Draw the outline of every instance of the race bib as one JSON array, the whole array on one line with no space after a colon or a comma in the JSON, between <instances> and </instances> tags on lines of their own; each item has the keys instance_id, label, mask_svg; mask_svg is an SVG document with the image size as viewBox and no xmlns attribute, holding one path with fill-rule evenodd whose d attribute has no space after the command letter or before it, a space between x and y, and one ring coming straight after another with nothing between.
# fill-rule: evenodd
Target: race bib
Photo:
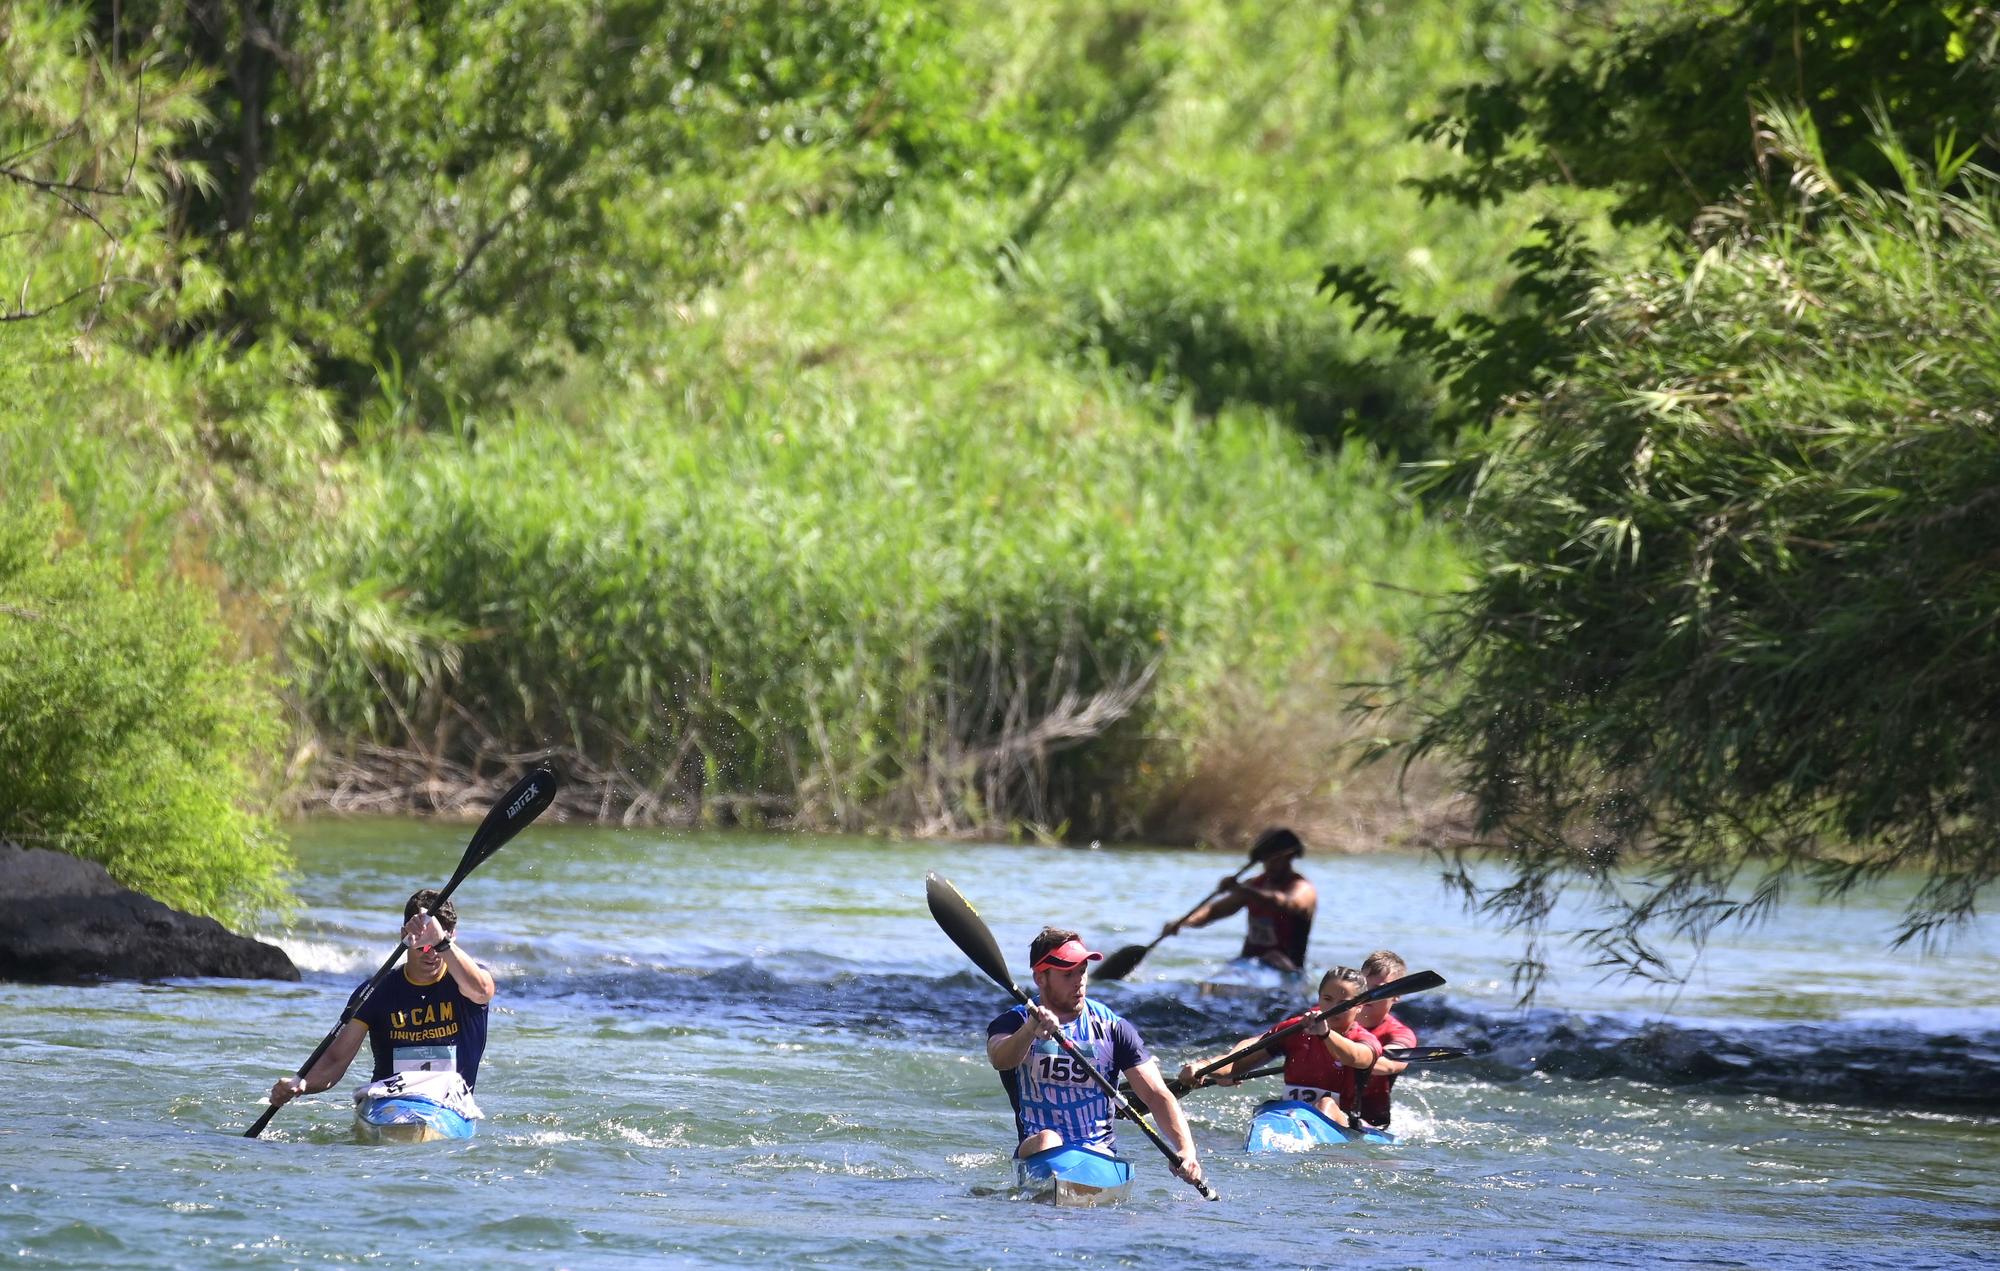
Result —
<instances>
[{"instance_id":1,"label":"race bib","mask_svg":"<svg viewBox=\"0 0 2000 1271\"><path fill-rule=\"evenodd\" d=\"M456 1047L452 1045L436 1046L406 1046L393 1048L391 1070L395 1073L440 1072L456 1072Z\"/></svg>"},{"instance_id":2,"label":"race bib","mask_svg":"<svg viewBox=\"0 0 2000 1271\"><path fill-rule=\"evenodd\" d=\"M1287 1100L1309 1103L1315 1103L1320 1097L1333 1097L1333 1092L1322 1088L1306 1086L1291 1086L1286 1089L1285 1096Z\"/></svg>"},{"instance_id":3,"label":"race bib","mask_svg":"<svg viewBox=\"0 0 2000 1271\"><path fill-rule=\"evenodd\" d=\"M1060 1051L1051 1040L1039 1043L1032 1058L1035 1076L1039 1082L1078 1086L1094 1086L1086 1064ZM1041 1046L1048 1046L1054 1053L1042 1051Z\"/></svg>"},{"instance_id":4,"label":"race bib","mask_svg":"<svg viewBox=\"0 0 2000 1271\"><path fill-rule=\"evenodd\" d=\"M483 1115L462 1077L455 1072L434 1071L428 1072L417 1071L406 1074L395 1074L357 1089L353 1096L356 1103L367 1103L383 1099L412 1099L427 1100L450 1109L469 1119L481 1119Z\"/></svg>"}]
</instances>

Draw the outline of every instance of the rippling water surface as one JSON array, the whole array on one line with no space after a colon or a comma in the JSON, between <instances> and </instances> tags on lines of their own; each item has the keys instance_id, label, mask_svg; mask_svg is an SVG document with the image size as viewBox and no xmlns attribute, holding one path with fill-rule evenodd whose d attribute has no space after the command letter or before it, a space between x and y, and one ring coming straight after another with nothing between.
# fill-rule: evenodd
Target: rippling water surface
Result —
<instances>
[{"instance_id":1,"label":"rippling water surface","mask_svg":"<svg viewBox=\"0 0 2000 1271\"><path fill-rule=\"evenodd\" d=\"M982 1052L984 1023L1006 1004L938 932L923 906L923 873L938 868L974 901L1016 963L1045 919L1081 927L1098 948L1145 941L1236 862L1215 855L530 829L460 888L461 942L495 969L501 984L479 1094L489 1118L471 1143L376 1149L351 1143L347 1099L366 1057L339 1090L283 1108L261 1142L240 1138L271 1082L303 1060L391 945L403 896L448 877L466 841L463 828L372 821L301 829L303 915L280 940L305 972L303 985L200 981L62 988L0 984L0 1259L68 1266L612 1266L778 1263L889 1266L1470 1266L1543 1259L1607 1266L1918 1267L1990 1263L2000 1240L2000 936L1990 919L1932 958L1884 951L1900 895L1837 907L1795 902L1759 928L1718 940L1687 984L1667 993L1562 965L1536 1011L1514 1011L1505 966L1516 945L1465 918L1422 857L1309 858L1323 896L1314 960L1352 962L1384 943L1450 984L1405 1004L1426 1041L1470 1046L1474 1059L1414 1072L1398 1087L1401 1147L1255 1160L1236 1152L1255 1093L1203 1090L1186 1103L1222 1203L1208 1204L1173 1179L1141 1136L1123 1136L1140 1178L1131 1203L1112 1211L1057 1212L1010 1195L1011 1116ZM1240 923L1166 941L1126 984L1096 986L1172 1064L1273 1022L1290 1001L1201 998L1194 986L1231 954Z\"/></svg>"}]
</instances>

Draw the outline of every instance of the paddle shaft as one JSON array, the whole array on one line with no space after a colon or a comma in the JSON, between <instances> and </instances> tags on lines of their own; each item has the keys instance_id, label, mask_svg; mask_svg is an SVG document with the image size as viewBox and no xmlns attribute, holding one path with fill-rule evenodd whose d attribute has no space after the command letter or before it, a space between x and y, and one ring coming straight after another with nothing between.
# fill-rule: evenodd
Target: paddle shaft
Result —
<instances>
[{"instance_id":1,"label":"paddle shaft","mask_svg":"<svg viewBox=\"0 0 2000 1271\"><path fill-rule=\"evenodd\" d=\"M508 790L491 809L475 831L453 875L433 903L433 908L441 907L469 874L552 804L560 779L551 765L540 764ZM343 1012L338 1020L294 1075L302 1081L406 952L408 941L401 941ZM258 1138L282 1105L272 1104L245 1132L245 1137Z\"/></svg>"},{"instance_id":2,"label":"paddle shaft","mask_svg":"<svg viewBox=\"0 0 2000 1271\"><path fill-rule=\"evenodd\" d=\"M1173 925L1177 927L1189 921L1204 908L1228 893L1228 885L1217 888L1180 918ZM1262 861L1252 861L1245 864L1233 873L1230 880L1231 884L1240 883L1251 870L1267 863ZM1163 933L1145 946L1148 951L1167 937L1167 933Z\"/></svg>"},{"instance_id":3,"label":"paddle shaft","mask_svg":"<svg viewBox=\"0 0 2000 1271\"><path fill-rule=\"evenodd\" d=\"M1201 1084L1201 1079L1247 1056L1266 1050L1271 1045L1307 1027L1317 1019L1327 1015L1336 1015L1358 1005L1437 987L1445 983L1443 977L1432 971L1415 973L1384 984L1326 1008L1314 1008L1288 1025L1273 1029L1197 1070L1194 1075L1196 1087ZM1168 1087L1177 1095L1195 1087L1183 1087L1177 1080Z\"/></svg>"},{"instance_id":4,"label":"paddle shaft","mask_svg":"<svg viewBox=\"0 0 2000 1271\"><path fill-rule=\"evenodd\" d=\"M1134 969L1152 949L1167 938L1169 933L1164 931L1144 945L1127 946L1114 952L1099 971L1097 978L1109 980L1121 980ZM1172 925L1176 927L1186 923L1203 909L1227 893L1229 887L1225 886L1216 889ZM1240 882L1250 870L1266 863L1262 861L1251 861L1240 867L1231 878L1232 883Z\"/></svg>"},{"instance_id":5,"label":"paddle shaft","mask_svg":"<svg viewBox=\"0 0 2000 1271\"><path fill-rule=\"evenodd\" d=\"M1470 1052L1464 1049L1449 1047L1389 1047L1384 1049L1382 1058L1406 1064L1439 1062L1466 1057ZM1236 1079L1242 1081L1283 1073L1284 1064L1273 1064L1246 1073Z\"/></svg>"},{"instance_id":6,"label":"paddle shaft","mask_svg":"<svg viewBox=\"0 0 2000 1271\"><path fill-rule=\"evenodd\" d=\"M1027 1009L1034 1005L1028 995L1014 982L990 928L950 882L934 872L926 877L927 904L938 926L980 971ZM1053 1036L1061 1048L1106 1094L1114 1106L1137 1123L1157 1149L1179 1170L1187 1168L1184 1160L1144 1118L1143 1113L1104 1076L1059 1028ZM1205 1180L1188 1180L1205 1198L1216 1201L1220 1197Z\"/></svg>"},{"instance_id":7,"label":"paddle shaft","mask_svg":"<svg viewBox=\"0 0 2000 1271\"><path fill-rule=\"evenodd\" d=\"M340 1032L366 1002L405 954L408 943L399 943L378 970L343 1011L338 1021L293 1075L302 1080L336 1040ZM268 1106L245 1133L245 1137L258 1138L282 1105ZM437 904L441 906L464 876L459 875L440 893Z\"/></svg>"},{"instance_id":8,"label":"paddle shaft","mask_svg":"<svg viewBox=\"0 0 2000 1271\"><path fill-rule=\"evenodd\" d=\"M1095 1066L1076 1044L1060 1029L1051 1035L1061 1048L1124 1112L1146 1135L1161 1153L1178 1169L1185 1169L1184 1159L1145 1117L1141 1109ZM1011 980L1002 985L1023 1007L1032 1007L1032 999ZM1191 1183L1208 1200L1219 1200L1219 1195L1206 1180L1196 1180Z\"/></svg>"}]
</instances>

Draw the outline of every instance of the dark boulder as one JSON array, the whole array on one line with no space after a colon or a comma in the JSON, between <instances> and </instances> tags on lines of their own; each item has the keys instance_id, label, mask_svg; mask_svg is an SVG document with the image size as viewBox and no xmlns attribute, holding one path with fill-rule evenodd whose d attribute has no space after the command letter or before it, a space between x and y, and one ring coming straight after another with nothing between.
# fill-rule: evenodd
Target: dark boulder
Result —
<instances>
[{"instance_id":1,"label":"dark boulder","mask_svg":"<svg viewBox=\"0 0 2000 1271\"><path fill-rule=\"evenodd\" d=\"M79 983L93 980L215 977L300 980L299 971L278 947L232 933L212 919L188 915L116 883L102 865L65 854L0 842L0 979L46 983Z\"/></svg>"}]
</instances>

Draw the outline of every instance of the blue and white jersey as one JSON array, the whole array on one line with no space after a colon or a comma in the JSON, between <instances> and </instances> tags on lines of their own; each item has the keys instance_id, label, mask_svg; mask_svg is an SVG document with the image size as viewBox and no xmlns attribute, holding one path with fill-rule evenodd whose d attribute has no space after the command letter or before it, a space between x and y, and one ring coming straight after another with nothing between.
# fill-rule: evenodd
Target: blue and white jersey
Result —
<instances>
[{"instance_id":1,"label":"blue and white jersey","mask_svg":"<svg viewBox=\"0 0 2000 1271\"><path fill-rule=\"evenodd\" d=\"M1115 1143L1111 1100L1052 1038L1037 1040L1021 1066L1000 1073L1015 1112L1019 1139L1047 1130L1054 1130L1065 1144L1111 1150ZM1084 1011L1064 1026L1064 1033L1103 1075L1115 1080L1117 1075L1150 1061L1151 1055L1134 1027L1110 1009L1086 997ZM1027 1021L1026 1007L1016 1006L989 1023L988 1036L1013 1036Z\"/></svg>"}]
</instances>

